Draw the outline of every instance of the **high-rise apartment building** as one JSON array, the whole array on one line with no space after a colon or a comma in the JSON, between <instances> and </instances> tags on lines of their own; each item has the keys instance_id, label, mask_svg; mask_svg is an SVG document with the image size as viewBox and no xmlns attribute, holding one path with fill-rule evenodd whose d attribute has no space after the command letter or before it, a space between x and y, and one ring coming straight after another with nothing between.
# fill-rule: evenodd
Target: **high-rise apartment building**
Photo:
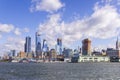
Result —
<instances>
[{"instance_id":1,"label":"high-rise apartment building","mask_svg":"<svg viewBox=\"0 0 120 80\"><path fill-rule=\"evenodd\" d=\"M14 57L16 56L16 51L15 50L11 50L11 56Z\"/></svg>"},{"instance_id":2,"label":"high-rise apartment building","mask_svg":"<svg viewBox=\"0 0 120 80\"><path fill-rule=\"evenodd\" d=\"M59 38L57 40L56 50L58 55L61 55L62 53L62 40L63 39Z\"/></svg>"},{"instance_id":3,"label":"high-rise apartment building","mask_svg":"<svg viewBox=\"0 0 120 80\"><path fill-rule=\"evenodd\" d=\"M37 58L42 57L42 53L41 44L41 35L37 32L36 31L35 38L35 47L36 57L39 57Z\"/></svg>"},{"instance_id":4,"label":"high-rise apartment building","mask_svg":"<svg viewBox=\"0 0 120 80\"><path fill-rule=\"evenodd\" d=\"M48 50L47 42L44 38L43 43L42 50L43 52L47 52Z\"/></svg>"},{"instance_id":5,"label":"high-rise apartment building","mask_svg":"<svg viewBox=\"0 0 120 80\"><path fill-rule=\"evenodd\" d=\"M68 49L64 48L63 50L63 54L65 58L69 58L72 57L73 53L72 49L66 48Z\"/></svg>"},{"instance_id":6,"label":"high-rise apartment building","mask_svg":"<svg viewBox=\"0 0 120 80\"><path fill-rule=\"evenodd\" d=\"M87 38L88 39L84 39L82 42L82 55L91 55L91 40Z\"/></svg>"},{"instance_id":7,"label":"high-rise apartment building","mask_svg":"<svg viewBox=\"0 0 120 80\"><path fill-rule=\"evenodd\" d=\"M30 53L31 51L31 37L27 36L26 38L25 45L25 50L23 50L27 53Z\"/></svg>"}]
</instances>

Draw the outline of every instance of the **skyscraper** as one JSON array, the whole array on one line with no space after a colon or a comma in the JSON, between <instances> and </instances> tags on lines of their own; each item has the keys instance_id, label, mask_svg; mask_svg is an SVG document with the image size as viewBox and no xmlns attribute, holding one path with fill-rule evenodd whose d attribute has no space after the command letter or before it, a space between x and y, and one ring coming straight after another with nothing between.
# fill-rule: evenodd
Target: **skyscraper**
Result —
<instances>
[{"instance_id":1,"label":"skyscraper","mask_svg":"<svg viewBox=\"0 0 120 80\"><path fill-rule=\"evenodd\" d=\"M119 50L120 48L120 43L118 38L117 37L116 46L116 50Z\"/></svg>"},{"instance_id":2,"label":"skyscraper","mask_svg":"<svg viewBox=\"0 0 120 80\"><path fill-rule=\"evenodd\" d=\"M15 50L11 50L11 56L14 57L16 56L16 51Z\"/></svg>"},{"instance_id":3,"label":"skyscraper","mask_svg":"<svg viewBox=\"0 0 120 80\"><path fill-rule=\"evenodd\" d=\"M91 40L87 38L88 39L84 39L82 42L82 55L91 55Z\"/></svg>"},{"instance_id":4,"label":"skyscraper","mask_svg":"<svg viewBox=\"0 0 120 80\"><path fill-rule=\"evenodd\" d=\"M44 38L43 43L42 50L43 52L47 52L48 50L48 46L46 40Z\"/></svg>"},{"instance_id":5,"label":"skyscraper","mask_svg":"<svg viewBox=\"0 0 120 80\"><path fill-rule=\"evenodd\" d=\"M41 37L39 33L37 32L36 31L35 38L36 39L35 42L36 40L35 44L36 48L35 46L36 57L39 57L37 58L42 57L42 56L41 43Z\"/></svg>"},{"instance_id":6,"label":"skyscraper","mask_svg":"<svg viewBox=\"0 0 120 80\"><path fill-rule=\"evenodd\" d=\"M26 38L25 45L25 51L26 53L30 53L31 51L31 37L27 36Z\"/></svg>"},{"instance_id":7,"label":"skyscraper","mask_svg":"<svg viewBox=\"0 0 120 80\"><path fill-rule=\"evenodd\" d=\"M57 41L56 50L59 56L60 55L62 54L62 39L58 38Z\"/></svg>"}]
</instances>

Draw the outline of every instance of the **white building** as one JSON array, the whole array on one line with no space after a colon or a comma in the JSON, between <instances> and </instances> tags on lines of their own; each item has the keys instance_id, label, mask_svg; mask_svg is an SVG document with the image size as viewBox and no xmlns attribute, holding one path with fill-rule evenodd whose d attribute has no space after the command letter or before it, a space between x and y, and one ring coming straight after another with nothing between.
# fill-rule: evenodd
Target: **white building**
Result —
<instances>
[{"instance_id":1,"label":"white building","mask_svg":"<svg viewBox=\"0 0 120 80\"><path fill-rule=\"evenodd\" d=\"M109 62L110 60L111 59L107 56L79 56L78 62Z\"/></svg>"}]
</instances>

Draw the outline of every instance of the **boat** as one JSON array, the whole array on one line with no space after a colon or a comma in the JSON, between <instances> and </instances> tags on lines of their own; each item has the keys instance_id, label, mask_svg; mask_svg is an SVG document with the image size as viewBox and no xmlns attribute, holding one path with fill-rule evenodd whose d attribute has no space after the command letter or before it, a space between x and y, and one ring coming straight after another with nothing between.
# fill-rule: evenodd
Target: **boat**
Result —
<instances>
[{"instance_id":1,"label":"boat","mask_svg":"<svg viewBox=\"0 0 120 80\"><path fill-rule=\"evenodd\" d=\"M29 60L25 58L24 58L20 60L19 63L29 63Z\"/></svg>"},{"instance_id":2,"label":"boat","mask_svg":"<svg viewBox=\"0 0 120 80\"><path fill-rule=\"evenodd\" d=\"M14 62L12 63L17 62L18 62L18 60L13 60L10 62Z\"/></svg>"}]
</instances>

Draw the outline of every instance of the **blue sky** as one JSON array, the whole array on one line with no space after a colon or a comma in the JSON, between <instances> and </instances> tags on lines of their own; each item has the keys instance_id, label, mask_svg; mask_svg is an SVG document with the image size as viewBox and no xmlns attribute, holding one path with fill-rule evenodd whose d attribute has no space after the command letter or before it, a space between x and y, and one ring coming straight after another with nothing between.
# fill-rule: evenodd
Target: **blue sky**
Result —
<instances>
[{"instance_id":1,"label":"blue sky","mask_svg":"<svg viewBox=\"0 0 120 80\"><path fill-rule=\"evenodd\" d=\"M19 51L23 51L24 49L25 36L31 36L32 40L32 47L33 51L34 49L35 32L38 31L41 35L41 39L45 38L50 48L54 48L54 47L56 43L56 39L57 37L61 37L63 41L63 46L75 49L78 46L82 47L81 46L81 41L85 38L90 38L92 41L92 47L94 48L98 48L115 47L115 45L116 37L119 36L120 26L120 15L119 11L120 5L120 0L0 0L0 52L3 53L12 49L14 49Z\"/></svg>"}]
</instances>

